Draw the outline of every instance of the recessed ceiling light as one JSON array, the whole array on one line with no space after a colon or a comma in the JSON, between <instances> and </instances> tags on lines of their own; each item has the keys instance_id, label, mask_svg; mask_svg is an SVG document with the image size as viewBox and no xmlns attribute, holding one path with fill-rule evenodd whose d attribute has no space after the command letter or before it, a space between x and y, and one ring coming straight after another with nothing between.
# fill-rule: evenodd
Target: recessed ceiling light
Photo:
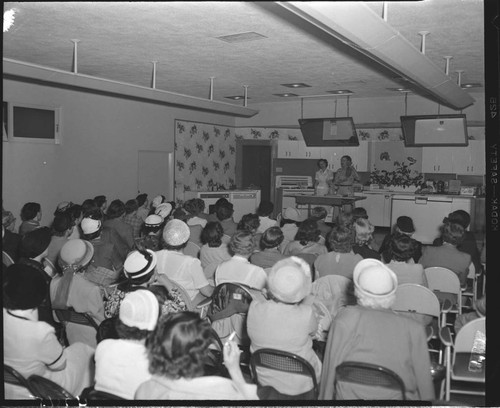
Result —
<instances>
[{"instance_id":1,"label":"recessed ceiling light","mask_svg":"<svg viewBox=\"0 0 500 408\"><path fill-rule=\"evenodd\" d=\"M251 41L263 39L269 37L262 35L255 32L242 32L244 33L240 33L222 36L216 37L217 39L230 43L235 43Z\"/></svg>"},{"instance_id":2,"label":"recessed ceiling light","mask_svg":"<svg viewBox=\"0 0 500 408\"><path fill-rule=\"evenodd\" d=\"M400 87L396 87L398 88L385 88L391 91L400 92L411 92L411 90L406 88Z\"/></svg>"},{"instance_id":3,"label":"recessed ceiling light","mask_svg":"<svg viewBox=\"0 0 500 408\"><path fill-rule=\"evenodd\" d=\"M355 93L350 90L345 89L343 90L337 90L325 91L332 94L343 95L349 95Z\"/></svg>"},{"instance_id":4,"label":"recessed ceiling light","mask_svg":"<svg viewBox=\"0 0 500 408\"><path fill-rule=\"evenodd\" d=\"M304 83L290 83L288 84L280 84L283 86L291 88L300 88L309 87L311 86Z\"/></svg>"},{"instance_id":5,"label":"recessed ceiling light","mask_svg":"<svg viewBox=\"0 0 500 408\"><path fill-rule=\"evenodd\" d=\"M465 83L461 85L461 88L479 88L483 86L481 83Z\"/></svg>"},{"instance_id":6,"label":"recessed ceiling light","mask_svg":"<svg viewBox=\"0 0 500 408\"><path fill-rule=\"evenodd\" d=\"M273 94L274 96L285 97L295 97L299 95L292 93L282 93L280 94Z\"/></svg>"},{"instance_id":7,"label":"recessed ceiling light","mask_svg":"<svg viewBox=\"0 0 500 408\"><path fill-rule=\"evenodd\" d=\"M224 98L235 100L240 100L245 98L244 95L236 95L234 96L225 96ZM248 97L247 97L247 99L252 99Z\"/></svg>"}]
</instances>

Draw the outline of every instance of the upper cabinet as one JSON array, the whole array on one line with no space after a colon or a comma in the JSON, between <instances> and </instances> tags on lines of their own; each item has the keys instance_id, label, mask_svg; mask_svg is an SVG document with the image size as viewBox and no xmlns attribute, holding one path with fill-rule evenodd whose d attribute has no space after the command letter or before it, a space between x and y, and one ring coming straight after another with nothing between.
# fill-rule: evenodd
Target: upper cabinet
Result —
<instances>
[{"instance_id":1,"label":"upper cabinet","mask_svg":"<svg viewBox=\"0 0 500 408\"><path fill-rule=\"evenodd\" d=\"M453 149L453 173L464 175L485 175L485 140L469 140L469 147L457 147Z\"/></svg>"},{"instance_id":2,"label":"upper cabinet","mask_svg":"<svg viewBox=\"0 0 500 408\"><path fill-rule=\"evenodd\" d=\"M278 140L277 158L298 158L299 142L295 140Z\"/></svg>"},{"instance_id":3,"label":"upper cabinet","mask_svg":"<svg viewBox=\"0 0 500 408\"><path fill-rule=\"evenodd\" d=\"M449 147L422 147L422 172L427 173L453 173L453 155L452 155Z\"/></svg>"}]
</instances>

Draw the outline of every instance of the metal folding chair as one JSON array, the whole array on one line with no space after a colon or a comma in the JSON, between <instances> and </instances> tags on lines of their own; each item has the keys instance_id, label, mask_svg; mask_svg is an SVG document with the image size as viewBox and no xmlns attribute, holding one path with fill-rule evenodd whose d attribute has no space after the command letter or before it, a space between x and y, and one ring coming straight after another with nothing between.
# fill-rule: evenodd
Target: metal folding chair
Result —
<instances>
[{"instance_id":1,"label":"metal folding chair","mask_svg":"<svg viewBox=\"0 0 500 408\"><path fill-rule=\"evenodd\" d=\"M73 400L76 398L74 396L61 386L54 382L48 379L38 375L31 375L27 380L32 388L35 390L40 398L50 400Z\"/></svg>"},{"instance_id":2,"label":"metal folding chair","mask_svg":"<svg viewBox=\"0 0 500 408\"><path fill-rule=\"evenodd\" d=\"M24 376L23 376L16 370L12 367L8 365L4 364L4 384L6 385L8 384L25 388L27 393L31 395L34 398L38 397L38 393L33 388ZM5 390L6 386L4 389Z\"/></svg>"},{"instance_id":3,"label":"metal folding chair","mask_svg":"<svg viewBox=\"0 0 500 408\"><path fill-rule=\"evenodd\" d=\"M442 312L441 323L442 327L448 324L447 319L448 313L462 314L462 299L461 294L462 292L459 278L454 272L449 269L442 267L427 267L424 271L428 283L428 287L435 293L439 300ZM451 307L446 307L445 301L451 302Z\"/></svg>"},{"instance_id":4,"label":"metal folding chair","mask_svg":"<svg viewBox=\"0 0 500 408\"><path fill-rule=\"evenodd\" d=\"M266 385L260 383L257 370L257 367L307 376L311 378L313 385L313 399L317 400L319 392L317 380L314 369L310 363L298 355L288 352L280 350L268 348L264 348L254 351L251 356L250 362L252 377L258 385Z\"/></svg>"},{"instance_id":5,"label":"metal folding chair","mask_svg":"<svg viewBox=\"0 0 500 408\"><path fill-rule=\"evenodd\" d=\"M450 327L443 327L440 332L440 336L441 340L445 346L445 361L446 371L444 396L446 401L450 401L450 393L476 395L485 395L485 354L486 336L485 317L470 321L462 327L455 337L455 341L452 340Z\"/></svg>"},{"instance_id":6,"label":"metal folding chair","mask_svg":"<svg viewBox=\"0 0 500 408\"><path fill-rule=\"evenodd\" d=\"M406 392L405 386L398 374L387 368L378 365L362 362L346 361L336 367L335 385L334 388L337 394L337 387L340 382L383 388L400 391L401 396L401 400L406 400L405 392Z\"/></svg>"}]
</instances>

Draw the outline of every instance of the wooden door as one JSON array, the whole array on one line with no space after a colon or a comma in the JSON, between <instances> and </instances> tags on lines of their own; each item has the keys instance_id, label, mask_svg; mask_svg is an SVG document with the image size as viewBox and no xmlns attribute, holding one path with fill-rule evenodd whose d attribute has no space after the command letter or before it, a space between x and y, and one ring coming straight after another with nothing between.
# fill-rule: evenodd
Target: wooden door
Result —
<instances>
[{"instance_id":1,"label":"wooden door","mask_svg":"<svg viewBox=\"0 0 500 408\"><path fill-rule=\"evenodd\" d=\"M271 200L271 175L272 147L269 145L242 145L242 188L244 189L252 187L261 190L261 200Z\"/></svg>"}]
</instances>

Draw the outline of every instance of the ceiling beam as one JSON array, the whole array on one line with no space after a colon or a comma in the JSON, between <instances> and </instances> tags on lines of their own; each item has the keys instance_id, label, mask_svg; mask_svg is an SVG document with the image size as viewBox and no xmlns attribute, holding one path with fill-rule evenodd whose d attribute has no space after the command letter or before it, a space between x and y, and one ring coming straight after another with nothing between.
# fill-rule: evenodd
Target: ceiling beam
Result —
<instances>
[{"instance_id":1,"label":"ceiling beam","mask_svg":"<svg viewBox=\"0 0 500 408\"><path fill-rule=\"evenodd\" d=\"M260 111L244 107L222 102L199 98L146 87L65 71L10 59L3 57L3 74L4 78L29 81L52 86L120 97L189 109L247 118L255 116Z\"/></svg>"},{"instance_id":2,"label":"ceiling beam","mask_svg":"<svg viewBox=\"0 0 500 408\"><path fill-rule=\"evenodd\" d=\"M320 29L336 40L341 42L356 50L397 75L405 79L418 89L424 92L437 102L456 110L461 110L473 104L475 100L429 59L417 49L406 39L366 5L361 2L324 2L315 1L311 2L276 2L276 4L300 17L303 21Z\"/></svg>"}]
</instances>

